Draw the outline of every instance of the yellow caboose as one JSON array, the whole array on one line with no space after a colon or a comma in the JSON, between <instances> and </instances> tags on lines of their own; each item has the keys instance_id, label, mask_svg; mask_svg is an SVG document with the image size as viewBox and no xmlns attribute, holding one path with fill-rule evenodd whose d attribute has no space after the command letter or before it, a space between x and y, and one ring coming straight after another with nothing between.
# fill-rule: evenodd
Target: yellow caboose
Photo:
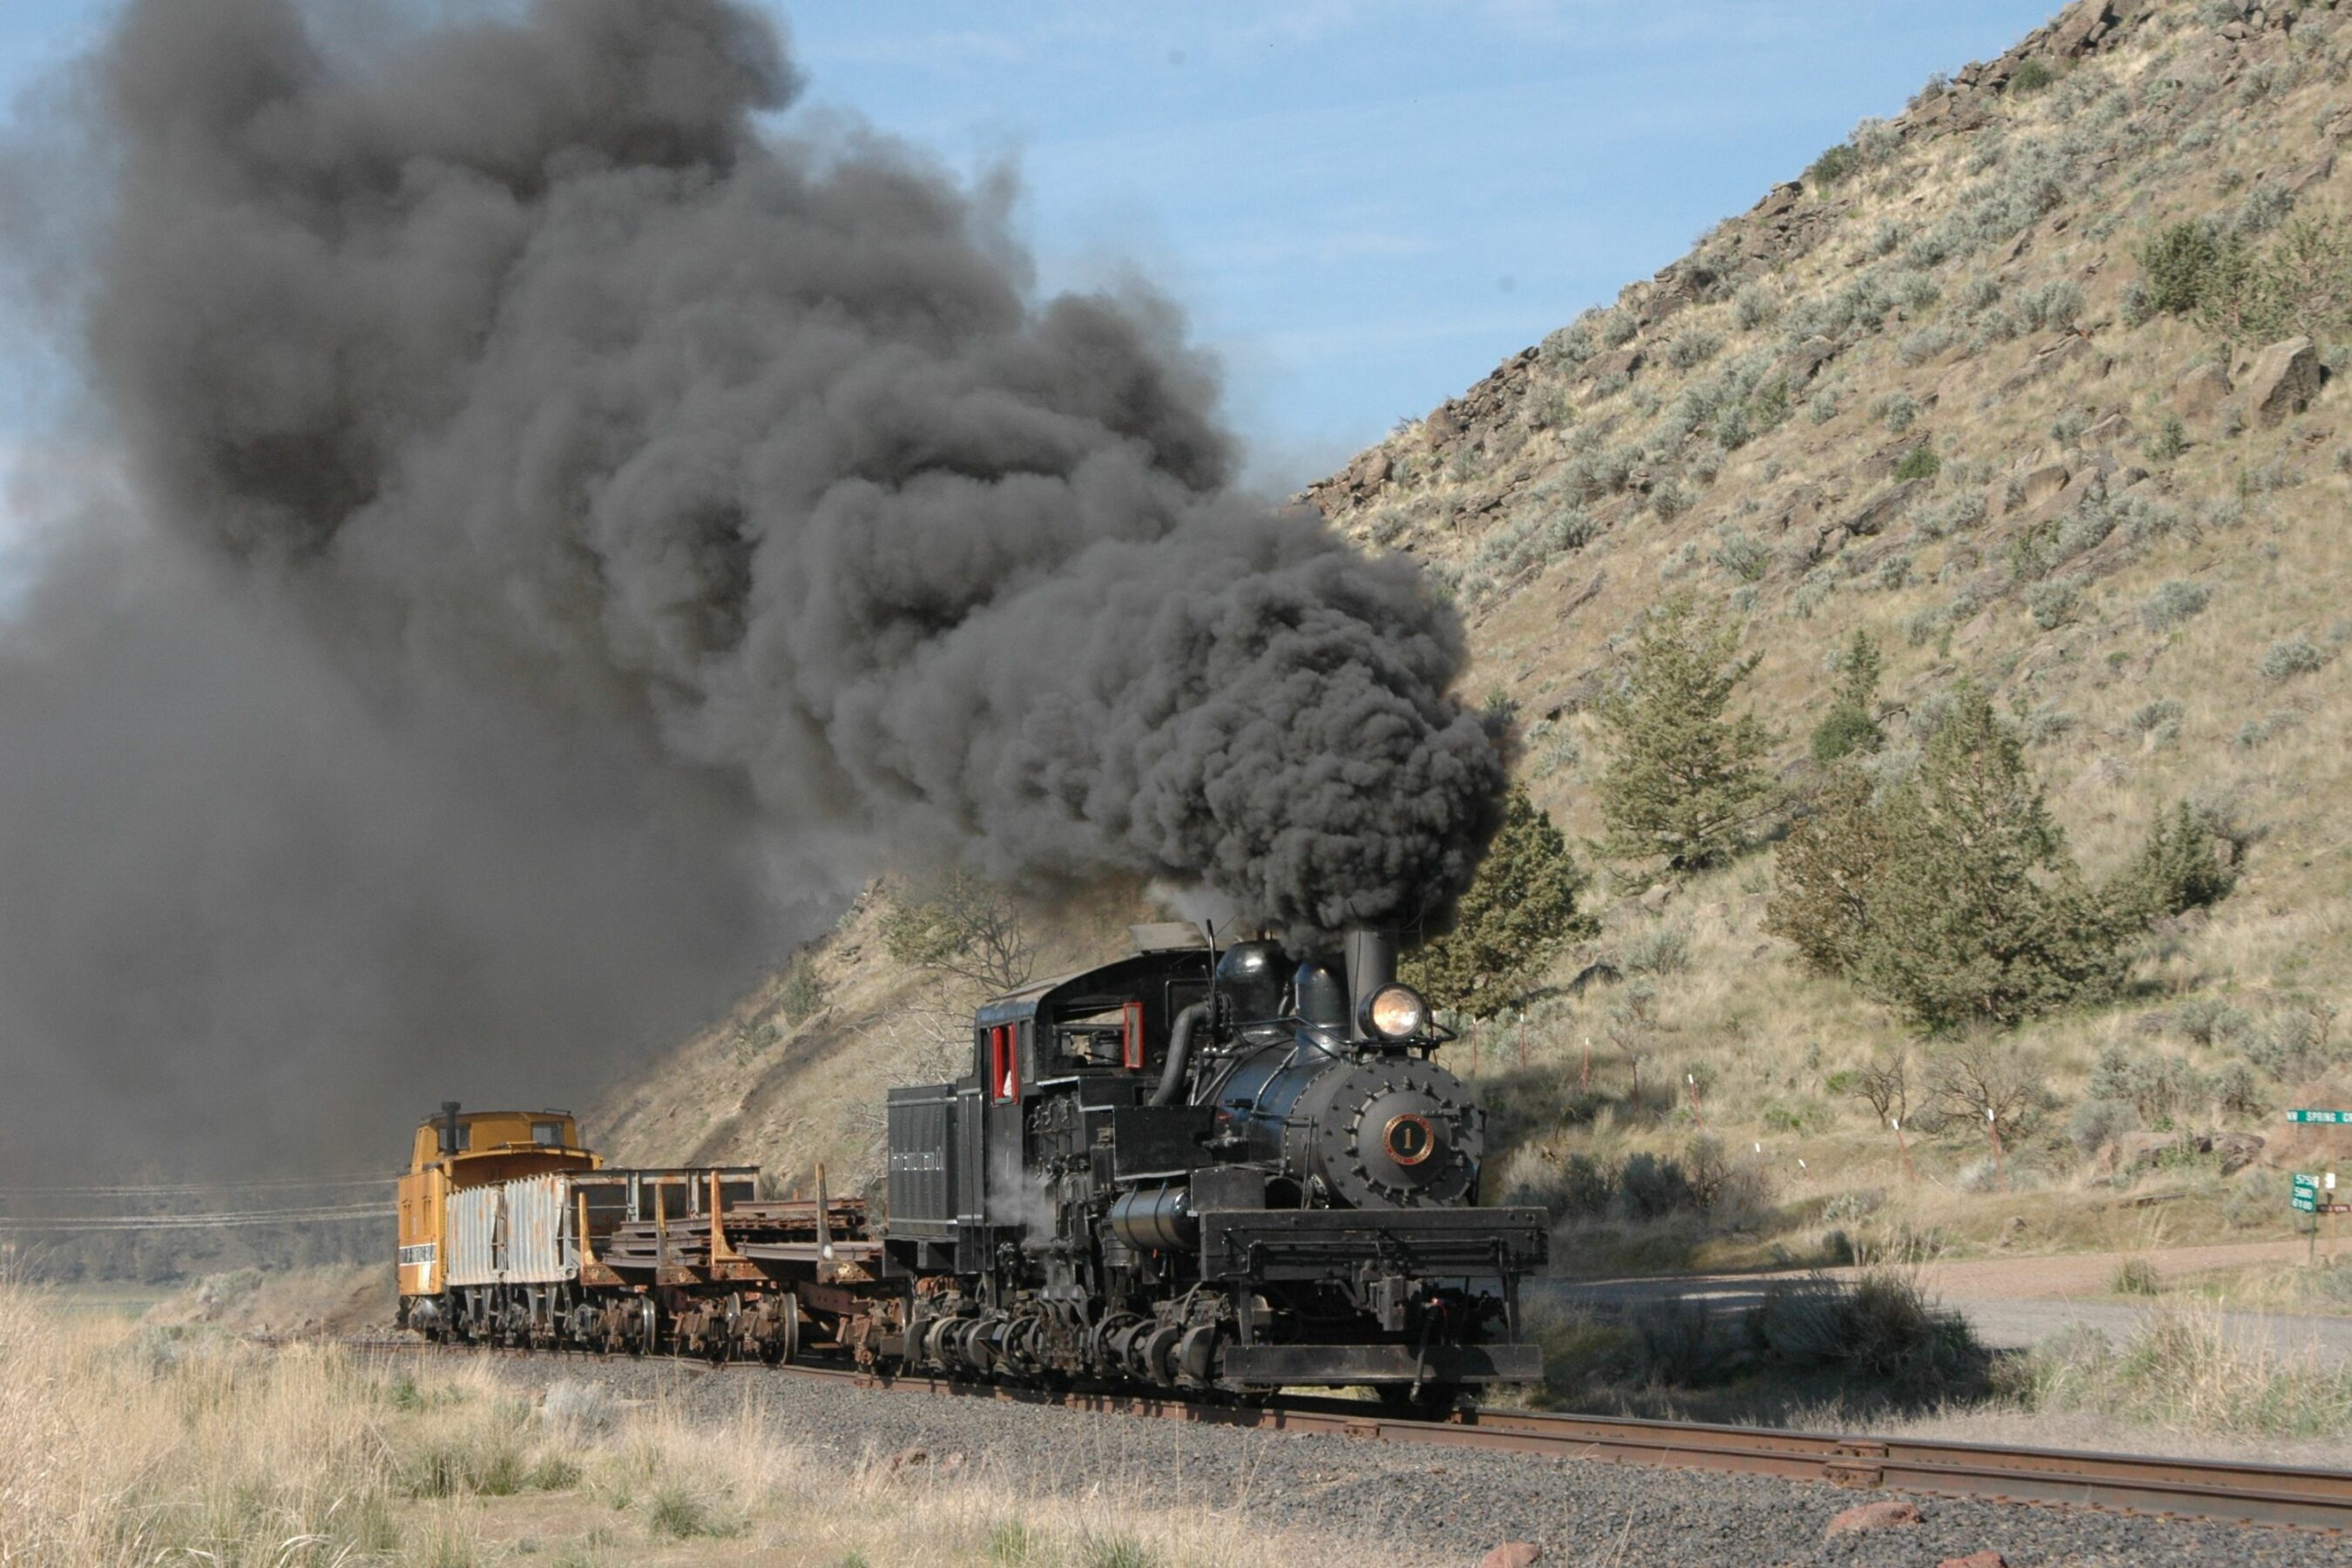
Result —
<instances>
[{"instance_id":1,"label":"yellow caboose","mask_svg":"<svg viewBox=\"0 0 2352 1568\"><path fill-rule=\"evenodd\" d=\"M438 1300L446 1292L451 1243L449 1198L455 1194L515 1178L601 1169L602 1158L581 1146L575 1118L563 1110L464 1112L454 1100L420 1124L415 1137L410 1172L399 1180L398 1275L402 1323L408 1323L416 1299Z\"/></svg>"}]
</instances>

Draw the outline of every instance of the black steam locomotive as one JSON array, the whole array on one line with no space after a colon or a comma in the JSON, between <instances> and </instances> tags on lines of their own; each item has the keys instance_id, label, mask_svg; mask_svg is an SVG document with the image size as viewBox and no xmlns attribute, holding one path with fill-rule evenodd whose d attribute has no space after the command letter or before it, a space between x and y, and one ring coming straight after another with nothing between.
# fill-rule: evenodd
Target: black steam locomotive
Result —
<instances>
[{"instance_id":1,"label":"black steam locomotive","mask_svg":"<svg viewBox=\"0 0 2352 1568\"><path fill-rule=\"evenodd\" d=\"M1139 927L1135 956L995 999L977 1013L969 1076L888 1095L887 1215L877 1226L860 1200L826 1196L760 1200L751 1168L614 1169L579 1143L574 1121L562 1112L444 1112L418 1126L400 1194L400 1322L436 1340L532 1347L785 1359L824 1350L874 1371L1029 1381L1090 1377L1244 1394L1293 1385L1372 1385L1402 1405L1444 1404L1473 1385L1537 1377L1539 1354L1517 1335L1517 1283L1547 1255L1544 1211L1477 1206L1484 1114L1464 1085L1431 1058L1444 1038L1423 998L1394 979L1393 945L1381 932L1350 932L1342 971L1255 940L1215 952L1186 927Z\"/></svg>"},{"instance_id":2,"label":"black steam locomotive","mask_svg":"<svg viewBox=\"0 0 2352 1568\"><path fill-rule=\"evenodd\" d=\"M1166 1385L1254 1390L1299 1384L1371 1384L1400 1403L1445 1401L1470 1385L1538 1377L1539 1352L1518 1337L1517 1283L1547 1256L1547 1215L1539 1209L1477 1206L1485 1114L1464 1084L1432 1058L1445 1038L1424 998L1395 979L1392 939L1367 929L1347 934L1343 971L1314 959L1295 963L1273 941L1243 941L1214 955L1188 927L1139 927L1136 956L994 999L976 1016L972 1073L955 1082L890 1091L887 1222L880 1231L889 1272L913 1279L902 1351L908 1363L962 1374L1123 1376Z\"/></svg>"}]
</instances>

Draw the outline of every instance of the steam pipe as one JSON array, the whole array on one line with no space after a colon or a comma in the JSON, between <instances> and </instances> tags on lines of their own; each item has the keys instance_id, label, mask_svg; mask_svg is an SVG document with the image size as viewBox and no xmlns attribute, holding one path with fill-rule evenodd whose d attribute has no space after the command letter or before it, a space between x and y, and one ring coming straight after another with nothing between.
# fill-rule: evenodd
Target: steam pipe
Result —
<instances>
[{"instance_id":1,"label":"steam pipe","mask_svg":"<svg viewBox=\"0 0 2352 1568\"><path fill-rule=\"evenodd\" d=\"M1397 939L1391 931L1366 926L1349 926L1343 934L1343 953L1349 990L1349 1037L1360 1041L1366 1037L1360 1024L1364 1004L1372 994L1395 980Z\"/></svg>"},{"instance_id":2,"label":"steam pipe","mask_svg":"<svg viewBox=\"0 0 2352 1568\"><path fill-rule=\"evenodd\" d=\"M442 1152L446 1155L454 1155L458 1152L460 1123L459 1119L460 1102L454 1100L445 1100L442 1105L442 1126L440 1135Z\"/></svg>"},{"instance_id":3,"label":"steam pipe","mask_svg":"<svg viewBox=\"0 0 2352 1568\"><path fill-rule=\"evenodd\" d=\"M1169 1049L1160 1081L1147 1103L1155 1107L1165 1106L1173 1102L1182 1088L1192 1033L1206 1011L1206 1003L1194 1003L1179 1011L1173 1021Z\"/></svg>"}]
</instances>

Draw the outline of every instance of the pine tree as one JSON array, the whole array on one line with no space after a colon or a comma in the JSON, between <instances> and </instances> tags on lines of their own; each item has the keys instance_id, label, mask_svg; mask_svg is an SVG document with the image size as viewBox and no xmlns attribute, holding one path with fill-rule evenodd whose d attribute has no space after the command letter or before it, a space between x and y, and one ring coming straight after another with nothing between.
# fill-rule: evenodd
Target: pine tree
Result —
<instances>
[{"instance_id":1,"label":"pine tree","mask_svg":"<svg viewBox=\"0 0 2352 1568\"><path fill-rule=\"evenodd\" d=\"M1501 826L1466 891L1457 903L1449 927L1406 957L1401 968L1406 979L1437 1002L1479 1016L1489 1016L1521 998L1565 942L1592 934L1596 923L1575 907L1584 881L1561 833L1519 787L1508 795Z\"/></svg>"},{"instance_id":2,"label":"pine tree","mask_svg":"<svg viewBox=\"0 0 2352 1568\"><path fill-rule=\"evenodd\" d=\"M1620 689L1599 703L1596 714L1612 737L1612 756L1598 786L1600 809L1609 831L1602 848L1612 858L1635 861L1663 856L1668 869L1696 869L1727 859L1738 847L1746 830L1778 806L1778 790L1761 765L1772 738L1753 714L1727 718L1731 697L1761 657L1738 654L1738 629L1714 613L1698 616L1689 594L1669 599L1642 628Z\"/></svg>"},{"instance_id":3,"label":"pine tree","mask_svg":"<svg viewBox=\"0 0 2352 1568\"><path fill-rule=\"evenodd\" d=\"M1857 631L1843 657L1841 679L1823 719L1811 734L1811 748L1815 762L1825 766L1856 752L1876 752L1885 745L1885 733L1872 712L1882 664L1879 649L1864 632Z\"/></svg>"}]
</instances>

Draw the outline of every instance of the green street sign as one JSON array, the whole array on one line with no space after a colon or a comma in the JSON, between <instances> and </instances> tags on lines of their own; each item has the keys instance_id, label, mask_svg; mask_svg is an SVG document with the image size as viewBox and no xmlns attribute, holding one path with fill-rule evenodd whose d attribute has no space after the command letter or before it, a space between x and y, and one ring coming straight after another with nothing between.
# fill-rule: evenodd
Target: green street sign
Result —
<instances>
[{"instance_id":1,"label":"green street sign","mask_svg":"<svg viewBox=\"0 0 2352 1568\"><path fill-rule=\"evenodd\" d=\"M2292 1185L2299 1191L2317 1189L2319 1184L2316 1176L2297 1173L2293 1178Z\"/></svg>"},{"instance_id":2,"label":"green street sign","mask_svg":"<svg viewBox=\"0 0 2352 1568\"><path fill-rule=\"evenodd\" d=\"M2305 1213L2315 1213L2317 1208L2315 1197L2304 1192L2297 1192L2292 1201L2294 1209Z\"/></svg>"},{"instance_id":3,"label":"green street sign","mask_svg":"<svg viewBox=\"0 0 2352 1568\"><path fill-rule=\"evenodd\" d=\"M2352 1125L2352 1110L2318 1109L2291 1109L2286 1113L2286 1119L2292 1122L2338 1125Z\"/></svg>"}]
</instances>

